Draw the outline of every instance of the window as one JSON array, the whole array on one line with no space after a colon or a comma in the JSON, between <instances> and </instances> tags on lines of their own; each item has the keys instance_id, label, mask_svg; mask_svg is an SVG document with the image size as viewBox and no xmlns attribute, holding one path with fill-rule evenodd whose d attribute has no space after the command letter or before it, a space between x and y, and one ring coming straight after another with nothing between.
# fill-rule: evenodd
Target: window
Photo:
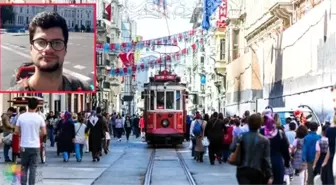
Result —
<instances>
[{"instance_id":1,"label":"window","mask_svg":"<svg viewBox=\"0 0 336 185\"><path fill-rule=\"evenodd\" d=\"M149 99L150 97L150 104L149 107L150 105L150 110L154 110L154 105L155 95L154 91L151 91L150 95Z\"/></svg>"},{"instance_id":2,"label":"window","mask_svg":"<svg viewBox=\"0 0 336 185\"><path fill-rule=\"evenodd\" d=\"M220 60L225 60L225 39L220 39Z\"/></svg>"},{"instance_id":3,"label":"window","mask_svg":"<svg viewBox=\"0 0 336 185\"><path fill-rule=\"evenodd\" d=\"M174 92L166 92L166 109L174 109L174 105L175 99Z\"/></svg>"},{"instance_id":4,"label":"window","mask_svg":"<svg viewBox=\"0 0 336 185\"><path fill-rule=\"evenodd\" d=\"M181 110L181 92L180 91L176 91L176 110Z\"/></svg>"},{"instance_id":5,"label":"window","mask_svg":"<svg viewBox=\"0 0 336 185\"><path fill-rule=\"evenodd\" d=\"M30 18L26 17L26 24L29 24L29 19Z\"/></svg>"},{"instance_id":6,"label":"window","mask_svg":"<svg viewBox=\"0 0 336 185\"><path fill-rule=\"evenodd\" d=\"M157 96L156 97L157 103L156 108L159 109L164 109L164 92L157 92Z\"/></svg>"},{"instance_id":7,"label":"window","mask_svg":"<svg viewBox=\"0 0 336 185\"><path fill-rule=\"evenodd\" d=\"M238 58L239 56L239 37L240 33L239 30L234 30L233 33L233 47L232 51L233 55L232 54L233 60L234 60Z\"/></svg>"}]
</instances>

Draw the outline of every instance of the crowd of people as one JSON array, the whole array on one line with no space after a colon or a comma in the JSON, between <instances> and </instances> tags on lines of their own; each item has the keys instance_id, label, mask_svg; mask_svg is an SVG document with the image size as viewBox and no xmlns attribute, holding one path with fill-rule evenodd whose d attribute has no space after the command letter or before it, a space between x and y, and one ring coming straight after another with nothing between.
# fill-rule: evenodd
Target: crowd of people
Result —
<instances>
[{"instance_id":1,"label":"crowd of people","mask_svg":"<svg viewBox=\"0 0 336 185\"><path fill-rule=\"evenodd\" d=\"M211 165L215 165L216 160L219 164L226 163L237 166L237 180L239 184L291 184L293 177L297 176L301 185L311 185L315 183L326 185L334 184L333 170L332 167L335 150L336 126L336 116L333 124L327 122L321 126L315 122L310 122L295 115L300 115L296 111L292 117L288 117L284 125L280 124L279 115L270 110L266 110L262 113L257 113L250 115L250 111L246 111L242 117L224 117L222 113L215 112L210 116L207 114L202 115L198 112L193 116L188 117L187 124L189 131L190 145L192 156L197 162L203 162L204 153L208 151L209 160ZM317 132L320 127L322 132Z\"/></svg>"},{"instance_id":2,"label":"crowd of people","mask_svg":"<svg viewBox=\"0 0 336 185\"><path fill-rule=\"evenodd\" d=\"M28 110L24 107L19 108L19 114L14 107L8 108L7 112L2 114L0 132L3 136L1 142L4 148L4 159L6 163L20 163L23 174L20 182L27 183L27 171L30 170L29 184L35 184L35 178L32 174L36 171L39 156L43 154L38 151L42 150L42 145L50 141L50 147L56 147L57 155L61 155L64 162L68 162L73 155L77 162L81 162L84 152L88 153L91 152L92 158L92 162L99 162L102 155L109 153L109 149L111 137L117 138L119 142L124 134L128 142L132 131L136 138L143 136L144 119L136 115L131 116L127 115L122 116L115 113L110 114L103 111L99 106L96 110L89 112L85 112L73 113L66 111L62 113L55 114L51 111L45 116L38 107L38 100L34 98L28 99ZM11 149L12 156L8 157Z\"/></svg>"}]
</instances>

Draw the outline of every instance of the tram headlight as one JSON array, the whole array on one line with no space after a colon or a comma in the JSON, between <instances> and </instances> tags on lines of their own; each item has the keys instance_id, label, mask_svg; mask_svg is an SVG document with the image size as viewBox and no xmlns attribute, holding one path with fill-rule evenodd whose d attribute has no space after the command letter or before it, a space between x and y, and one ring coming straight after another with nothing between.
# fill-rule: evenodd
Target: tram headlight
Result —
<instances>
[{"instance_id":1,"label":"tram headlight","mask_svg":"<svg viewBox=\"0 0 336 185\"><path fill-rule=\"evenodd\" d=\"M162 120L162 122L161 123L164 128L168 127L169 125L169 121L167 120Z\"/></svg>"}]
</instances>

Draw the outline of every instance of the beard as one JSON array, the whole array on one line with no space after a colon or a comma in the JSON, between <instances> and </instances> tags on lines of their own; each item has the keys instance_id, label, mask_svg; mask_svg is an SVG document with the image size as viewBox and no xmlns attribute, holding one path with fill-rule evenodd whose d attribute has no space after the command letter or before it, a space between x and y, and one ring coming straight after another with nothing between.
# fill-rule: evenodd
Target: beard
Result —
<instances>
[{"instance_id":1,"label":"beard","mask_svg":"<svg viewBox=\"0 0 336 185\"><path fill-rule=\"evenodd\" d=\"M39 63L39 62L36 64L36 66L41 72L46 72L50 73L51 72L55 72L59 70L62 66L60 64L58 58L57 61L51 66L41 66ZM38 60L38 61L42 60L43 58L44 57L40 57Z\"/></svg>"}]
</instances>

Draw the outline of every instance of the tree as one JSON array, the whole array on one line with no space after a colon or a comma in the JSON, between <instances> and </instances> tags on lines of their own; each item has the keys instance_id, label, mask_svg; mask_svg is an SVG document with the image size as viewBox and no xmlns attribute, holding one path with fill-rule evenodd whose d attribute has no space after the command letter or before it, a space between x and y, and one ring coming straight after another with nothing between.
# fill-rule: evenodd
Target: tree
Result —
<instances>
[{"instance_id":1,"label":"tree","mask_svg":"<svg viewBox=\"0 0 336 185\"><path fill-rule=\"evenodd\" d=\"M75 32L79 32L79 28L77 24L76 24L74 28L75 30Z\"/></svg>"},{"instance_id":2,"label":"tree","mask_svg":"<svg viewBox=\"0 0 336 185\"><path fill-rule=\"evenodd\" d=\"M13 6L1 6L1 10L0 8L1 14L1 21L2 25L9 21L13 20L15 16L15 14L13 10Z\"/></svg>"},{"instance_id":3,"label":"tree","mask_svg":"<svg viewBox=\"0 0 336 185\"><path fill-rule=\"evenodd\" d=\"M85 31L85 26L83 25L81 25L81 29L79 30L84 31Z\"/></svg>"},{"instance_id":4,"label":"tree","mask_svg":"<svg viewBox=\"0 0 336 185\"><path fill-rule=\"evenodd\" d=\"M91 32L91 28L88 24L86 27L86 32Z\"/></svg>"}]
</instances>

